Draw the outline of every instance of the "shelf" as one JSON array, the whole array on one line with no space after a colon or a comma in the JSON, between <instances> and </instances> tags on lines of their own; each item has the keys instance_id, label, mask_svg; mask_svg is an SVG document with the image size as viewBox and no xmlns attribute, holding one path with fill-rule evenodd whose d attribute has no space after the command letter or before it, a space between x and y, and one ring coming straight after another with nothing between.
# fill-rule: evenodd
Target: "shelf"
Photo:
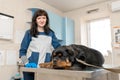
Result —
<instances>
[{"instance_id":1,"label":"shelf","mask_svg":"<svg viewBox=\"0 0 120 80\"><path fill-rule=\"evenodd\" d=\"M35 12L40 8L28 8L28 10L32 12L32 16L34 13Z\"/></svg>"},{"instance_id":2,"label":"shelf","mask_svg":"<svg viewBox=\"0 0 120 80\"><path fill-rule=\"evenodd\" d=\"M30 22L26 22L26 23L31 24L33 22L28 21Z\"/></svg>"},{"instance_id":3,"label":"shelf","mask_svg":"<svg viewBox=\"0 0 120 80\"><path fill-rule=\"evenodd\" d=\"M41 8L28 8L28 10L33 11L33 12L38 10L39 9Z\"/></svg>"}]
</instances>

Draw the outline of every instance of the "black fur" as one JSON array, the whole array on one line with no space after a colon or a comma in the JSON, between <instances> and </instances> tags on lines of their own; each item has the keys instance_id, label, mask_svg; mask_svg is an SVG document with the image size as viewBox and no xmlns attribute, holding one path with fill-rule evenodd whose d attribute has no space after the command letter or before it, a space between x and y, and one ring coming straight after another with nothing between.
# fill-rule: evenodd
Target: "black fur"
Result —
<instances>
[{"instance_id":1,"label":"black fur","mask_svg":"<svg viewBox=\"0 0 120 80\"><path fill-rule=\"evenodd\" d=\"M77 58L86 62L86 63L102 67L102 66L104 63L104 58L102 54L98 51L94 49L86 47L87 46L73 44L68 46L63 46L59 47L53 51L52 56L53 65L54 64L56 64L57 60L65 61L67 57L71 63L71 65L70 69L77 70L88 70L95 69L95 68L81 64L82 63L77 62L75 58Z\"/></svg>"}]
</instances>

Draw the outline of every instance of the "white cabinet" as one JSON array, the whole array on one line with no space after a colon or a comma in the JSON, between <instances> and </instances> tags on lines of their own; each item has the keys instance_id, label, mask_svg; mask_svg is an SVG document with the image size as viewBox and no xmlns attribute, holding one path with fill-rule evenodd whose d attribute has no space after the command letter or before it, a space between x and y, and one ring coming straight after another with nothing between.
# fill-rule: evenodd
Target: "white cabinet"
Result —
<instances>
[{"instance_id":1,"label":"white cabinet","mask_svg":"<svg viewBox=\"0 0 120 80\"><path fill-rule=\"evenodd\" d=\"M13 39L13 22L14 24L13 20L14 22L14 17L12 16L7 15L2 13L0 13L0 39L8 39L9 40Z\"/></svg>"}]
</instances>

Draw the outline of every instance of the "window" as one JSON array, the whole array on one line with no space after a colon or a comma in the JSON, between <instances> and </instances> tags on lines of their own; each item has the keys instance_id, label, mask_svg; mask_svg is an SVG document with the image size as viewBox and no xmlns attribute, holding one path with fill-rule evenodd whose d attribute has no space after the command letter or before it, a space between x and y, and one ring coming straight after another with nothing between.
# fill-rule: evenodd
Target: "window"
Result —
<instances>
[{"instance_id":1,"label":"window","mask_svg":"<svg viewBox=\"0 0 120 80\"><path fill-rule=\"evenodd\" d=\"M88 24L88 45L92 48L99 50L103 55L108 55L108 51L112 51L111 44L111 34L110 19L108 18L101 18L103 19L92 20L88 22L89 26Z\"/></svg>"}]
</instances>

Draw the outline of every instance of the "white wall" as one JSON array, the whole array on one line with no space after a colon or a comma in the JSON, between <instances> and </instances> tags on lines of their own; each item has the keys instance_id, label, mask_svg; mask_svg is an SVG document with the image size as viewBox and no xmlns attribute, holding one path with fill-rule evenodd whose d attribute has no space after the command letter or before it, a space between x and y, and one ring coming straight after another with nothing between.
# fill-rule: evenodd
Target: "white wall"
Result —
<instances>
[{"instance_id":1,"label":"white wall","mask_svg":"<svg viewBox=\"0 0 120 80\"><path fill-rule=\"evenodd\" d=\"M116 26L120 26L120 11L116 12L115 12L111 14L111 24L112 30L113 32L113 27ZM118 46L119 48L115 48L113 44L115 43L113 42L112 46L113 45L114 61L114 64L119 65L120 65L120 43ZM114 41L114 34L112 34L112 40Z\"/></svg>"},{"instance_id":2,"label":"white wall","mask_svg":"<svg viewBox=\"0 0 120 80\"><path fill-rule=\"evenodd\" d=\"M111 10L111 5L110 7L111 1L107 1L107 2L97 4L85 7L86 8L82 8L68 12L64 13L64 16L70 17L75 20L75 33L76 31L75 36L75 41L78 45L79 44L87 45L87 41L86 26L85 28L86 24L86 21L105 17L110 17L111 21L111 26L112 36L111 34L112 38L112 41L114 41L113 34L113 26L120 26L120 21L119 23L120 19L120 11L118 12L114 12L114 14ZM110 64L114 63L112 64L115 65L120 65L120 48L116 49L113 47L113 55L109 54L110 55L106 57L105 55L105 60L106 58L105 63ZM98 8L99 10L95 12L89 14L85 13L89 10L95 9ZM113 56L114 58L112 62L112 60ZM85 34L81 34L81 32L83 33Z\"/></svg>"},{"instance_id":3,"label":"white wall","mask_svg":"<svg viewBox=\"0 0 120 80\"><path fill-rule=\"evenodd\" d=\"M20 43L23 37L25 30L29 28L30 27L26 22L30 21L31 19L31 12L26 9L31 8L44 8L42 9L53 11L53 12L58 14L62 16L63 14L62 12L44 3L39 0L11 0L13 1L9 0L0 0L0 12L3 13L13 16L14 16L14 39L12 41L4 40L0 40L0 51L4 51L5 56L6 58L6 52L11 50L12 51L16 54L17 54L16 58L18 61L18 54ZM15 75L15 74L17 70L17 69L16 65L7 65L6 59L5 57L4 65L0 66L0 80L10 80L10 77L14 75ZM11 59L13 58L12 56Z\"/></svg>"},{"instance_id":4,"label":"white wall","mask_svg":"<svg viewBox=\"0 0 120 80\"><path fill-rule=\"evenodd\" d=\"M74 10L70 12L65 13L64 15L70 17L75 20L75 24L76 22L75 26L75 30L79 32L80 33L76 33L75 37L76 43L82 44L81 43L81 38L84 38L84 40L87 38L81 36L87 36L85 35L80 36L82 35L80 35L81 29L82 28L86 25L84 23L89 20L103 17L110 16L110 12L108 8L109 8L109 7L108 3L101 3L99 4L98 4L90 6L83 8L79 8L81 9ZM87 11L94 9L97 9L95 8L99 8L99 11L98 12L94 12L89 14L87 14ZM87 43L85 42L84 42L85 44Z\"/></svg>"}]
</instances>

